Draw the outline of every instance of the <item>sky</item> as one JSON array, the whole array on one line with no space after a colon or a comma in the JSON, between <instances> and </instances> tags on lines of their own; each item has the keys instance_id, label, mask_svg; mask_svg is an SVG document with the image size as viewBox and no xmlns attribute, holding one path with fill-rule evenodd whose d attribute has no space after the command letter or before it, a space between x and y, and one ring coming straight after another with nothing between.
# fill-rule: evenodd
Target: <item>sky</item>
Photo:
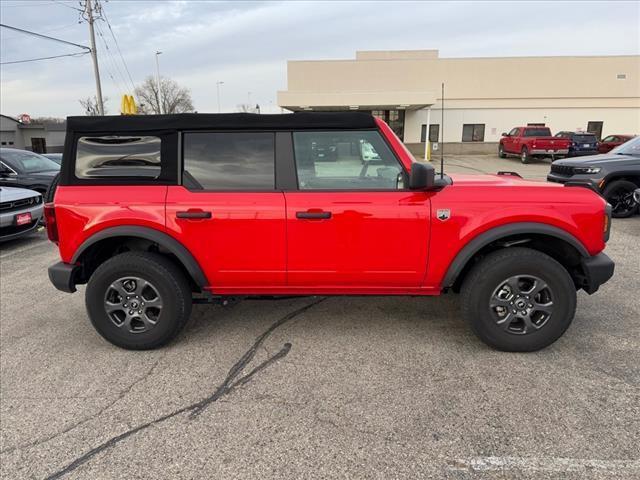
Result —
<instances>
[{"instance_id":1,"label":"sky","mask_svg":"<svg viewBox=\"0 0 640 480\"><path fill-rule=\"evenodd\" d=\"M221 112L236 111L239 104L258 103L263 112L278 112L276 91L286 89L286 60L352 59L356 50L438 49L441 57L545 56L568 55L640 55L640 2L588 1L509 1L477 2L396 1L350 2L328 1L234 2L146 0L100 0L109 24L104 19L97 21L97 47L104 96L109 97L108 113L119 114L120 97L156 71L155 52L159 50L160 73L190 89L196 110L202 112L217 112L216 81L225 82L220 88ZM31 62L0 65L0 112L13 117L26 112L33 117L78 115L84 113L78 100L95 95L95 82L90 55ZM0 0L0 23L44 34L86 46L90 43L87 23L79 19L78 0ZM79 48L0 28L0 63L81 52Z\"/></svg>"}]
</instances>

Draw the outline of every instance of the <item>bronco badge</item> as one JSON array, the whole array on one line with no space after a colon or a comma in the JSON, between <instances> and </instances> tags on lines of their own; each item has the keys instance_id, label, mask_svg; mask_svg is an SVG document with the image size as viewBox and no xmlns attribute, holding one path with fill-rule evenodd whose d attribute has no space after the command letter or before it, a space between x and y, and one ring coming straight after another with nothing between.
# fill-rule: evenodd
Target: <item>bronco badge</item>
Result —
<instances>
[{"instance_id":1,"label":"bronco badge","mask_svg":"<svg viewBox=\"0 0 640 480\"><path fill-rule=\"evenodd\" d=\"M437 212L437 218L442 221L445 221L449 219L451 214L450 210L448 209L438 209Z\"/></svg>"}]
</instances>

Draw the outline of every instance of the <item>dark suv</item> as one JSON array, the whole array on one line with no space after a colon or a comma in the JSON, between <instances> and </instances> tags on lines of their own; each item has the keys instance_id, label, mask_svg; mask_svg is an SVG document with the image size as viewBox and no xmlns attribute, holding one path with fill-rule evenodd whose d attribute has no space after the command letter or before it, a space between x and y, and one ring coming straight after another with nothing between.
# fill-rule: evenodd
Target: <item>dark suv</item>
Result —
<instances>
[{"instance_id":1,"label":"dark suv","mask_svg":"<svg viewBox=\"0 0 640 480\"><path fill-rule=\"evenodd\" d=\"M592 133L579 132L561 131L556 134L555 137L568 139L572 142L569 147L568 157L582 156L587 155L593 155L598 153L598 141L596 136Z\"/></svg>"},{"instance_id":2,"label":"dark suv","mask_svg":"<svg viewBox=\"0 0 640 480\"><path fill-rule=\"evenodd\" d=\"M613 216L619 218L632 216L637 210L638 206L633 200L633 193L635 189L640 187L640 137L636 137L605 154L595 155L578 159L565 159L553 161L547 180L560 183L575 182L587 182L600 192L611 206Z\"/></svg>"}]
</instances>

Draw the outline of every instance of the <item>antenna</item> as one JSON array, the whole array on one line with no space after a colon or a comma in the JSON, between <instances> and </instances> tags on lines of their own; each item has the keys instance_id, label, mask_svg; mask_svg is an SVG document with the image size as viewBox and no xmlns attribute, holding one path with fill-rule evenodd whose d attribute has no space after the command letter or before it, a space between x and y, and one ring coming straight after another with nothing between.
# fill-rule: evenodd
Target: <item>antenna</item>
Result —
<instances>
[{"instance_id":1,"label":"antenna","mask_svg":"<svg viewBox=\"0 0 640 480\"><path fill-rule=\"evenodd\" d=\"M440 178L443 179L444 175L444 154L443 150L444 142L444 116L445 94L445 85L443 81L442 85L441 106L441 121L440 130L441 134L440 157Z\"/></svg>"}]
</instances>

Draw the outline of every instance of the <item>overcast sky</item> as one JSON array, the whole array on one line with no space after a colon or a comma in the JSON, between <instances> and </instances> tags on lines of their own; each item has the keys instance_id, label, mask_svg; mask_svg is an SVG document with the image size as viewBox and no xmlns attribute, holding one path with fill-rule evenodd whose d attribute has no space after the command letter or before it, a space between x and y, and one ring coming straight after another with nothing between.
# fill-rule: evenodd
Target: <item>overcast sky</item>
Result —
<instances>
[{"instance_id":1,"label":"overcast sky","mask_svg":"<svg viewBox=\"0 0 640 480\"><path fill-rule=\"evenodd\" d=\"M521 2L517 1L473 2L346 2L330 1L246 2L101 0L134 84L155 73L154 52L160 49L160 73L191 89L195 107L200 112L217 112L216 81L224 81L221 91L222 111L235 111L238 104L250 102L260 104L264 111L276 111L276 90L286 90L286 61L297 59L353 59L356 50L438 49L442 57L581 55L624 55L640 53L640 2L584 1ZM33 116L63 116L83 113L77 100L96 94L90 55L35 62L1 65L1 113L14 116L25 112ZM89 46L88 25L79 22L78 1L38 0L0 0L1 23L41 33ZM119 113L119 102L123 92L131 93L132 87L106 22L99 20L97 43L104 95L110 98L107 108L110 113ZM39 57L79 52L76 48L0 28L0 58L2 63Z\"/></svg>"}]
</instances>

